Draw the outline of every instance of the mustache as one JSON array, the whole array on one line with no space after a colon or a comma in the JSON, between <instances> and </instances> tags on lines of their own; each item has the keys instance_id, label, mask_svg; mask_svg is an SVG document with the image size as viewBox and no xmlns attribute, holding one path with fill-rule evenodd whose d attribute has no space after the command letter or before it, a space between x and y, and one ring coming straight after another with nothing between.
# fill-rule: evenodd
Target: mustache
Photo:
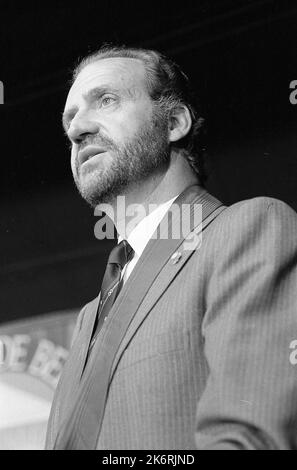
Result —
<instances>
[{"instance_id":1,"label":"mustache","mask_svg":"<svg viewBox=\"0 0 297 470\"><path fill-rule=\"evenodd\" d=\"M97 134L96 135L92 135L86 136L84 140L81 142L77 148L74 165L75 169L76 176L77 180L79 177L80 169L80 165L78 156L80 151L84 149L86 147L90 145L98 146L103 148L108 151L114 151L118 152L119 148L112 139L108 138L108 137Z\"/></svg>"},{"instance_id":2,"label":"mustache","mask_svg":"<svg viewBox=\"0 0 297 470\"><path fill-rule=\"evenodd\" d=\"M106 148L108 150L117 148L117 147L113 140L105 136L102 136L97 134L96 136L89 136L85 138L83 142L82 141L78 147L78 152L82 150L86 147L90 145L98 145L98 146Z\"/></svg>"}]
</instances>

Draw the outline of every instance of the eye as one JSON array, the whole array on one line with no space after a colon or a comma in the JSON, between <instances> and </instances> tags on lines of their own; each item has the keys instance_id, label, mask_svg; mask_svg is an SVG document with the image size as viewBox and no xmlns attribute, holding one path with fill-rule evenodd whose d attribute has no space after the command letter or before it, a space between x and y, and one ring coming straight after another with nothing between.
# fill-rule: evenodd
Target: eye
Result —
<instances>
[{"instance_id":1,"label":"eye","mask_svg":"<svg viewBox=\"0 0 297 470\"><path fill-rule=\"evenodd\" d=\"M106 95L101 98L100 103L102 107L105 107L109 105L116 100L115 99L115 98L111 96L106 96Z\"/></svg>"}]
</instances>

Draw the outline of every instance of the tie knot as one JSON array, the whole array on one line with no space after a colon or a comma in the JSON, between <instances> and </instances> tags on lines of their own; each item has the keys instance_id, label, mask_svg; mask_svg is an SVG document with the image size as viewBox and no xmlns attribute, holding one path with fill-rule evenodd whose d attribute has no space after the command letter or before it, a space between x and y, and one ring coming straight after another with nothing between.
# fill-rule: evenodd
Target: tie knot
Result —
<instances>
[{"instance_id":1,"label":"tie knot","mask_svg":"<svg viewBox=\"0 0 297 470\"><path fill-rule=\"evenodd\" d=\"M130 245L126 240L122 240L121 242L114 247L109 256L108 263L109 264L118 264L121 268L122 269L128 261L132 258L134 251Z\"/></svg>"}]
</instances>

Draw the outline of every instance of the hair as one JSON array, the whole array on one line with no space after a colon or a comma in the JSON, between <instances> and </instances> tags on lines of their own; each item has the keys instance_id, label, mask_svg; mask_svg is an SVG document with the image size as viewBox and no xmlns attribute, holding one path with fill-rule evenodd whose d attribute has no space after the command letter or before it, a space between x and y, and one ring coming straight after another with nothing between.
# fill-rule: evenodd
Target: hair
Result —
<instances>
[{"instance_id":1,"label":"hair","mask_svg":"<svg viewBox=\"0 0 297 470\"><path fill-rule=\"evenodd\" d=\"M205 120L200 114L200 105L197 96L191 86L189 78L187 76L174 61L157 51L148 49L121 46L103 45L100 49L79 60L78 64L74 69L72 76L72 84L80 72L88 65L102 59L109 58L129 58L141 60L145 67L148 90L150 97L160 109L165 111L169 115L174 108L181 105L185 105L188 109L190 113L192 121L192 125L188 134L172 145L182 150L184 155L192 169L197 175L202 185L206 179L204 164L205 151L204 147L205 125Z\"/></svg>"}]
</instances>

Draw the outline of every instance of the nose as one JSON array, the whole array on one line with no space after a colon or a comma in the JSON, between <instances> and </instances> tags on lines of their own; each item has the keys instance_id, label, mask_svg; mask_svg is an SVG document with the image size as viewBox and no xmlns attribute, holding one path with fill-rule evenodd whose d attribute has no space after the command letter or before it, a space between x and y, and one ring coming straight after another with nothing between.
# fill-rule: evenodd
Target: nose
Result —
<instances>
[{"instance_id":1,"label":"nose","mask_svg":"<svg viewBox=\"0 0 297 470\"><path fill-rule=\"evenodd\" d=\"M68 130L68 137L73 143L78 144L82 142L88 135L97 134L99 130L99 124L92 119L88 115L84 114L77 114L73 119Z\"/></svg>"}]
</instances>

